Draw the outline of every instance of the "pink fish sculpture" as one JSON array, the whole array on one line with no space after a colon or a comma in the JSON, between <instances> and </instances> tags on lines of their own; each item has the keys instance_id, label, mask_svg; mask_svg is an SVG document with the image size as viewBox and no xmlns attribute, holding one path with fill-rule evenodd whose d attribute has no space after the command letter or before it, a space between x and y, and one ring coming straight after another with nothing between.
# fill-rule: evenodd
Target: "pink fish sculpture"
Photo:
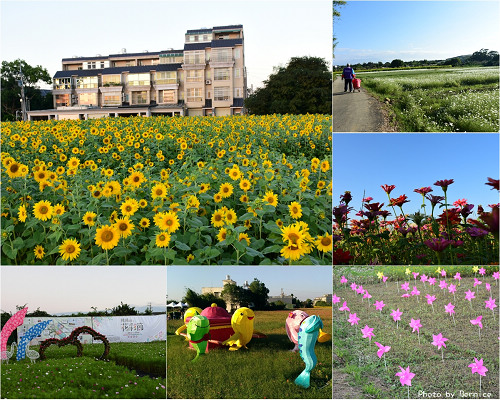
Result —
<instances>
[{"instance_id":1,"label":"pink fish sculpture","mask_svg":"<svg viewBox=\"0 0 500 400\"><path fill-rule=\"evenodd\" d=\"M294 310L288 314L285 325L287 334L292 343L294 343L294 348L290 351L296 352L299 350L298 343L298 334L300 326L305 319L309 317L307 313L301 310ZM318 342L325 342L331 339L331 335L324 332L320 329L318 340Z\"/></svg>"},{"instance_id":2,"label":"pink fish sculpture","mask_svg":"<svg viewBox=\"0 0 500 400\"><path fill-rule=\"evenodd\" d=\"M1 344L0 348L2 355L7 349L7 341L12 332L19 326L23 324L24 319L28 310L27 306L13 315L6 323L2 329L1 334L0 332L1 338Z\"/></svg>"}]
</instances>

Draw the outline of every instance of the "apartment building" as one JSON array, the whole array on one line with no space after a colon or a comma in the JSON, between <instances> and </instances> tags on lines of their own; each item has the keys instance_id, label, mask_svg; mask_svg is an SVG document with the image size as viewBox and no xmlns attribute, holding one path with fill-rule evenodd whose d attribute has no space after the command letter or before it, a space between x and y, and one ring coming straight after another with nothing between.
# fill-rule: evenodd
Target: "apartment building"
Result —
<instances>
[{"instance_id":1,"label":"apartment building","mask_svg":"<svg viewBox=\"0 0 500 400\"><path fill-rule=\"evenodd\" d=\"M106 56L63 58L62 69L53 76L53 87L54 109L28 112L29 119L82 119L138 115L143 116L165 115L172 116L203 116L214 115L218 116L237 115L244 113L244 100L247 94L246 72L244 56L244 41L242 24L189 30L185 34L184 48L177 50L171 49L157 52L127 53L125 48L120 53Z\"/></svg>"}]
</instances>

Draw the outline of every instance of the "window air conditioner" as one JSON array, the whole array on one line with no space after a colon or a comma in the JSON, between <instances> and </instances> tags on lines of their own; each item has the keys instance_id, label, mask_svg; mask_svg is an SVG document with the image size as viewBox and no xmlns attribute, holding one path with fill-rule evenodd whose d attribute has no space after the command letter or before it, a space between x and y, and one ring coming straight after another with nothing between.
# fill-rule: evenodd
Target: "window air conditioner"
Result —
<instances>
[{"instance_id":1,"label":"window air conditioner","mask_svg":"<svg viewBox=\"0 0 500 400\"><path fill-rule=\"evenodd\" d=\"M212 83L211 79L207 79L205 83L207 84L205 85L208 85L212 84Z\"/></svg>"}]
</instances>

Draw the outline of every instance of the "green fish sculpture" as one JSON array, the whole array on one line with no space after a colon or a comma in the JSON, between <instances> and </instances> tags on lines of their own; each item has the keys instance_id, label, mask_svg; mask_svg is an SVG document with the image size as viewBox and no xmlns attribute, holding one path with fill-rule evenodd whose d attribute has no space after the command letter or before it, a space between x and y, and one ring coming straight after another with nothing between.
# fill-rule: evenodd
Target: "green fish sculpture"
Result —
<instances>
[{"instance_id":1,"label":"green fish sculpture","mask_svg":"<svg viewBox=\"0 0 500 400\"><path fill-rule=\"evenodd\" d=\"M191 361L194 362L198 359L200 355L205 355L208 340L210 335L209 334L210 326L208 318L204 316L198 315L194 315L190 320L187 325L187 337L189 341L193 347L197 352L196 357Z\"/></svg>"}]
</instances>

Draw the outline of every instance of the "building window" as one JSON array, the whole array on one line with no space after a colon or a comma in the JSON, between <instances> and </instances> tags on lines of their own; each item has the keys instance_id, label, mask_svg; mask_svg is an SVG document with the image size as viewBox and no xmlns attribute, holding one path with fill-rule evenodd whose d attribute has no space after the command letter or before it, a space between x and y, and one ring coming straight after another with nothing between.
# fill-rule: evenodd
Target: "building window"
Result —
<instances>
[{"instance_id":1,"label":"building window","mask_svg":"<svg viewBox=\"0 0 500 400\"><path fill-rule=\"evenodd\" d=\"M234 88L234 97L237 98L241 98L243 97L242 94L243 91L242 88Z\"/></svg>"},{"instance_id":2,"label":"building window","mask_svg":"<svg viewBox=\"0 0 500 400\"><path fill-rule=\"evenodd\" d=\"M172 104L176 103L175 100L175 90L163 90L165 91L160 91L160 95L159 100L160 98L160 103L167 103Z\"/></svg>"},{"instance_id":3,"label":"building window","mask_svg":"<svg viewBox=\"0 0 500 400\"><path fill-rule=\"evenodd\" d=\"M102 75L102 86L116 86L121 85L121 75L119 74L112 74L110 75Z\"/></svg>"},{"instance_id":4,"label":"building window","mask_svg":"<svg viewBox=\"0 0 500 400\"><path fill-rule=\"evenodd\" d=\"M147 95L147 91L139 91L137 92L132 92L132 104L147 104L148 102Z\"/></svg>"},{"instance_id":5,"label":"building window","mask_svg":"<svg viewBox=\"0 0 500 400\"><path fill-rule=\"evenodd\" d=\"M121 105L121 96L119 93L118 95L114 94L104 94L103 97L103 105L106 106L110 106Z\"/></svg>"},{"instance_id":6,"label":"building window","mask_svg":"<svg viewBox=\"0 0 500 400\"><path fill-rule=\"evenodd\" d=\"M199 50L195 51L185 51L184 54L184 63L187 64L205 64L205 51L203 50Z\"/></svg>"},{"instance_id":7,"label":"building window","mask_svg":"<svg viewBox=\"0 0 500 400\"><path fill-rule=\"evenodd\" d=\"M232 58L232 49L230 48L224 48L220 49L216 48L217 49L212 49L211 60L213 62L229 62L233 61Z\"/></svg>"},{"instance_id":8,"label":"building window","mask_svg":"<svg viewBox=\"0 0 500 400\"><path fill-rule=\"evenodd\" d=\"M96 62L88 62L87 65L87 69L96 69Z\"/></svg>"},{"instance_id":9,"label":"building window","mask_svg":"<svg viewBox=\"0 0 500 400\"><path fill-rule=\"evenodd\" d=\"M103 69L105 68L105 64L104 61L101 61L100 64L100 68Z\"/></svg>"},{"instance_id":10,"label":"building window","mask_svg":"<svg viewBox=\"0 0 500 400\"><path fill-rule=\"evenodd\" d=\"M198 102L202 101L202 88L188 88L187 91L187 101L190 102Z\"/></svg>"},{"instance_id":11,"label":"building window","mask_svg":"<svg viewBox=\"0 0 500 400\"><path fill-rule=\"evenodd\" d=\"M214 79L215 81L219 81L230 80L230 72L229 68L215 68L214 71Z\"/></svg>"},{"instance_id":12,"label":"building window","mask_svg":"<svg viewBox=\"0 0 500 400\"><path fill-rule=\"evenodd\" d=\"M89 77L80 77L76 78L76 87L77 89L86 88L97 88L98 86L98 77L96 76L93 76Z\"/></svg>"},{"instance_id":13,"label":"building window","mask_svg":"<svg viewBox=\"0 0 500 400\"><path fill-rule=\"evenodd\" d=\"M56 90L71 89L71 78L55 78L54 81L53 89Z\"/></svg>"},{"instance_id":14,"label":"building window","mask_svg":"<svg viewBox=\"0 0 500 400\"><path fill-rule=\"evenodd\" d=\"M202 82L203 80L203 70L187 70L186 73L186 82Z\"/></svg>"},{"instance_id":15,"label":"building window","mask_svg":"<svg viewBox=\"0 0 500 400\"><path fill-rule=\"evenodd\" d=\"M235 48L234 51L234 57L235 59L239 59L240 57L240 50L239 48Z\"/></svg>"},{"instance_id":16,"label":"building window","mask_svg":"<svg viewBox=\"0 0 500 400\"><path fill-rule=\"evenodd\" d=\"M239 68L235 68L234 71L234 78L240 78L241 76L241 69Z\"/></svg>"},{"instance_id":17,"label":"building window","mask_svg":"<svg viewBox=\"0 0 500 400\"><path fill-rule=\"evenodd\" d=\"M140 74L129 74L128 77L127 81L129 85L135 86L144 85L149 86L151 83L150 79L150 74L148 73L144 73Z\"/></svg>"},{"instance_id":18,"label":"building window","mask_svg":"<svg viewBox=\"0 0 500 400\"><path fill-rule=\"evenodd\" d=\"M214 100L217 101L226 101L230 99L230 87L215 87L214 90Z\"/></svg>"},{"instance_id":19,"label":"building window","mask_svg":"<svg viewBox=\"0 0 500 400\"><path fill-rule=\"evenodd\" d=\"M59 95L55 95L55 103L56 107L68 106L70 105L70 101L69 94L63 94Z\"/></svg>"},{"instance_id":20,"label":"building window","mask_svg":"<svg viewBox=\"0 0 500 400\"><path fill-rule=\"evenodd\" d=\"M91 105L98 106L97 93L80 93L79 95L79 99L78 104L83 105Z\"/></svg>"},{"instance_id":21,"label":"building window","mask_svg":"<svg viewBox=\"0 0 500 400\"><path fill-rule=\"evenodd\" d=\"M158 84L176 84L177 82L177 72L175 71L166 71L164 72L156 72L155 75L155 83Z\"/></svg>"}]
</instances>

